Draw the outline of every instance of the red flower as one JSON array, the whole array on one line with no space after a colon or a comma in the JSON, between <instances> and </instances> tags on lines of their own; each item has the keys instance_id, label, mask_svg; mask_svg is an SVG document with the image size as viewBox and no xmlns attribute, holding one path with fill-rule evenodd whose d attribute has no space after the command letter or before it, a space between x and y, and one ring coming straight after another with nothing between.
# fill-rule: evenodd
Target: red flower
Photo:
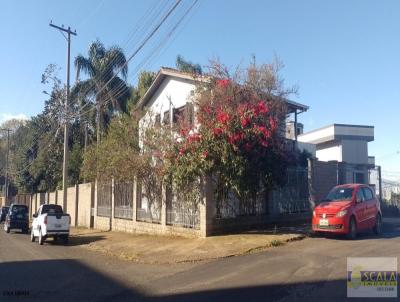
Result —
<instances>
[{"instance_id":1,"label":"red flower","mask_svg":"<svg viewBox=\"0 0 400 302\"><path fill-rule=\"evenodd\" d=\"M185 147L184 149L183 147L179 149L179 154L180 156L184 155L186 150L185 151Z\"/></svg>"},{"instance_id":2,"label":"red flower","mask_svg":"<svg viewBox=\"0 0 400 302\"><path fill-rule=\"evenodd\" d=\"M226 124L230 119L230 115L227 113L223 112L219 110L218 110L216 118L217 118L217 121L223 124Z\"/></svg>"},{"instance_id":3,"label":"red flower","mask_svg":"<svg viewBox=\"0 0 400 302\"><path fill-rule=\"evenodd\" d=\"M201 135L200 135L196 133L191 135L188 138L188 142L190 143L194 142L202 140L201 139Z\"/></svg>"},{"instance_id":4,"label":"red flower","mask_svg":"<svg viewBox=\"0 0 400 302\"><path fill-rule=\"evenodd\" d=\"M221 79L216 81L218 87L219 86L221 88L225 89L229 86L230 82L230 80L228 79Z\"/></svg>"},{"instance_id":5,"label":"red flower","mask_svg":"<svg viewBox=\"0 0 400 302\"><path fill-rule=\"evenodd\" d=\"M269 122L271 130L274 131L278 128L278 123L276 119L277 118L275 118L271 116L269 119Z\"/></svg>"},{"instance_id":6,"label":"red flower","mask_svg":"<svg viewBox=\"0 0 400 302\"><path fill-rule=\"evenodd\" d=\"M269 110L266 105L264 101L260 100L262 101L259 101L256 107L257 113L260 114L265 114L269 112Z\"/></svg>"},{"instance_id":7,"label":"red flower","mask_svg":"<svg viewBox=\"0 0 400 302\"><path fill-rule=\"evenodd\" d=\"M208 157L208 153L209 155L208 151L204 151L202 154L202 155L204 158Z\"/></svg>"},{"instance_id":8,"label":"red flower","mask_svg":"<svg viewBox=\"0 0 400 302\"><path fill-rule=\"evenodd\" d=\"M250 119L248 118L242 117L241 120L241 124L243 128L250 124Z\"/></svg>"},{"instance_id":9,"label":"red flower","mask_svg":"<svg viewBox=\"0 0 400 302\"><path fill-rule=\"evenodd\" d=\"M219 128L215 128L214 127L213 132L215 136L219 136L222 135L223 131L223 129Z\"/></svg>"}]
</instances>

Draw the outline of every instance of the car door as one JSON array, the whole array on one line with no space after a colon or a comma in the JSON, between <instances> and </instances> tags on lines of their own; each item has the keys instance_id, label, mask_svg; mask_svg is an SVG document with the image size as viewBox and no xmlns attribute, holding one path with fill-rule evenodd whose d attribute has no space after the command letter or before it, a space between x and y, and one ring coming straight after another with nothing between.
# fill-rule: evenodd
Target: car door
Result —
<instances>
[{"instance_id":1,"label":"car door","mask_svg":"<svg viewBox=\"0 0 400 302\"><path fill-rule=\"evenodd\" d=\"M375 225L375 218L378 210L377 208L377 204L375 199L373 193L370 188L366 187L362 187L363 190L366 201L365 200L366 206L366 220L367 226L371 228Z\"/></svg>"},{"instance_id":2,"label":"car door","mask_svg":"<svg viewBox=\"0 0 400 302\"><path fill-rule=\"evenodd\" d=\"M357 189L356 196L355 213L356 217L357 229L361 230L366 228L366 206L364 193L361 187Z\"/></svg>"}]
</instances>

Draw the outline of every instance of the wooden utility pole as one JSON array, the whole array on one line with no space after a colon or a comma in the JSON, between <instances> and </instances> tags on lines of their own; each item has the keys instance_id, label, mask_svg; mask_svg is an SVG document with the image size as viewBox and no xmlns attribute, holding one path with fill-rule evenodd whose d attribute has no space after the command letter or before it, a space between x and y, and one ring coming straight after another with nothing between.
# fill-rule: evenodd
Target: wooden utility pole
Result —
<instances>
[{"instance_id":1,"label":"wooden utility pole","mask_svg":"<svg viewBox=\"0 0 400 302\"><path fill-rule=\"evenodd\" d=\"M10 140L10 135L11 129L7 129L0 129L3 131L7 131L7 146L6 161L6 165L5 182L5 202L7 206L8 198L8 192L9 184L8 179L9 161Z\"/></svg>"},{"instance_id":2,"label":"wooden utility pole","mask_svg":"<svg viewBox=\"0 0 400 302\"><path fill-rule=\"evenodd\" d=\"M66 70L67 74L66 85L65 113L64 124L64 142L63 165L63 208L66 213L67 211L67 198L68 176L68 136L69 138L68 132L69 128L68 126L69 118L68 113L69 115L69 111L70 77L70 53L71 35L77 35L76 31L72 31L70 27L66 28L62 25L62 27L54 25L50 22L50 26L59 30L63 34L67 41L68 46L67 47L67 66ZM67 37L65 37L64 32L67 33Z\"/></svg>"}]
</instances>

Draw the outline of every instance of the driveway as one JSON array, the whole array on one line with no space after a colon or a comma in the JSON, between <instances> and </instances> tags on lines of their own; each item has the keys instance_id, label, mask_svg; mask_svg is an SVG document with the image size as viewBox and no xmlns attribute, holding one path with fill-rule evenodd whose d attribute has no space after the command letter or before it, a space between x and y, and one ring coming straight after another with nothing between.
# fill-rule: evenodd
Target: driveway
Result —
<instances>
[{"instance_id":1,"label":"driveway","mask_svg":"<svg viewBox=\"0 0 400 302\"><path fill-rule=\"evenodd\" d=\"M361 235L358 240L350 241L339 238L308 238L259 253L194 264L154 265L138 264L121 260L75 246L61 246L50 244L41 245L29 242L29 236L17 233L6 234L0 230L0 301L208 301L346 301L346 257L367 257L398 256L400 252L400 219L387 219L384 224L384 234L378 238L369 233Z\"/></svg>"}]
</instances>

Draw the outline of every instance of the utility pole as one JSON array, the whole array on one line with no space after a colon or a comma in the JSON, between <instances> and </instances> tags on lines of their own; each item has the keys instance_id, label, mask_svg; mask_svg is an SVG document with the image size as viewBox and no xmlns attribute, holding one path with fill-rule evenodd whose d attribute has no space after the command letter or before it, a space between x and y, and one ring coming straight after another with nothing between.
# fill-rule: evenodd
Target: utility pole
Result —
<instances>
[{"instance_id":1,"label":"utility pole","mask_svg":"<svg viewBox=\"0 0 400 302\"><path fill-rule=\"evenodd\" d=\"M67 66L66 71L67 69L66 90L65 110L64 129L64 142L63 165L63 208L66 213L67 211L67 197L68 175L68 136L69 138L68 131L68 123L69 119L68 115L69 111L70 77L70 53L71 35L77 35L76 30L72 31L70 27L66 28L62 25L62 27L54 25L50 21L50 26L59 30L60 30L64 37L66 38L68 46L67 47ZM64 32L67 33L67 37L65 37Z\"/></svg>"},{"instance_id":2,"label":"utility pole","mask_svg":"<svg viewBox=\"0 0 400 302\"><path fill-rule=\"evenodd\" d=\"M11 129L7 129L0 129L3 131L7 131L7 146L6 161L6 165L5 182L5 202L7 206L8 198L8 192L9 184L8 179L9 161L10 140L10 135Z\"/></svg>"}]
</instances>

